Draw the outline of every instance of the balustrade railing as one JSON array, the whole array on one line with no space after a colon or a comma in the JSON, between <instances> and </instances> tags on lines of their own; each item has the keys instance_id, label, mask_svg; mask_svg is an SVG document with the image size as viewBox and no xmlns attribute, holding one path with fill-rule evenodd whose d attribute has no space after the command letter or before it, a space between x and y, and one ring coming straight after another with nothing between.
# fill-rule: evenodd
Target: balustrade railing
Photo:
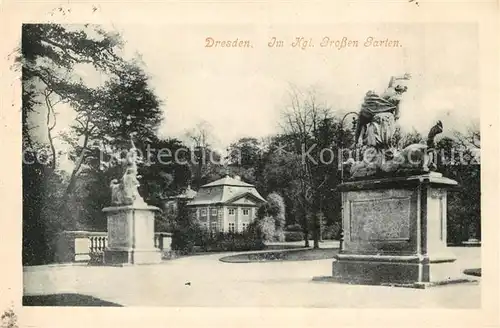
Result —
<instances>
[{"instance_id":1,"label":"balustrade railing","mask_svg":"<svg viewBox=\"0 0 500 328\"><path fill-rule=\"evenodd\" d=\"M104 251L106 247L107 241L107 236L92 236L92 235L88 237L89 241L89 252L92 257L92 254L102 254Z\"/></svg>"},{"instance_id":2,"label":"balustrade railing","mask_svg":"<svg viewBox=\"0 0 500 328\"><path fill-rule=\"evenodd\" d=\"M88 261L92 263L98 263L102 262L105 250L108 244L107 232L74 231L66 231L61 233L56 243L57 251L56 262L73 262ZM154 247L159 249L164 252L170 250L171 240L171 233L159 232L154 234Z\"/></svg>"},{"instance_id":3,"label":"balustrade railing","mask_svg":"<svg viewBox=\"0 0 500 328\"><path fill-rule=\"evenodd\" d=\"M161 232L159 233L155 233L154 242L154 247L159 249L162 250L166 249L170 249L169 245L166 245L165 243L165 239L167 239L170 243L172 234L171 233L167 233Z\"/></svg>"}]
</instances>

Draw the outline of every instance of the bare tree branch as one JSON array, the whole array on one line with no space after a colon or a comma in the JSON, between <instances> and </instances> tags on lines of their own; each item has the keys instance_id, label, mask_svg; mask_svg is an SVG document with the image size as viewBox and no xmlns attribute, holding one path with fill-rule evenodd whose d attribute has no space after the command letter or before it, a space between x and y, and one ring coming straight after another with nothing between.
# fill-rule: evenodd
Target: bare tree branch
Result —
<instances>
[{"instance_id":1,"label":"bare tree branch","mask_svg":"<svg viewBox=\"0 0 500 328\"><path fill-rule=\"evenodd\" d=\"M55 147L53 142L52 131L56 124L56 118L53 107L50 100L50 95L52 94L52 90L46 88L43 93L47 109L46 118L47 131L47 135L51 152L51 156L52 160L50 164L50 168L55 171L56 167L56 162L57 156ZM51 115L53 118L53 122L51 125Z\"/></svg>"}]
</instances>

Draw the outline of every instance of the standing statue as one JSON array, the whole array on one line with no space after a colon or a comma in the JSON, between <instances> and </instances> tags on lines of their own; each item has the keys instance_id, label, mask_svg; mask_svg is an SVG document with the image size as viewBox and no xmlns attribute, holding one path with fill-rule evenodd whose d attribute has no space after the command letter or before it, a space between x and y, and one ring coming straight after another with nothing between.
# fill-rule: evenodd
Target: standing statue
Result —
<instances>
[{"instance_id":1,"label":"standing statue","mask_svg":"<svg viewBox=\"0 0 500 328\"><path fill-rule=\"evenodd\" d=\"M124 175L123 175L119 184L116 178L111 181L110 187L112 195L112 204L117 205L146 204L138 191L138 187L140 186L137 165L138 158L137 157L137 150L131 136L131 147L127 154L125 161L126 166Z\"/></svg>"},{"instance_id":2,"label":"standing statue","mask_svg":"<svg viewBox=\"0 0 500 328\"><path fill-rule=\"evenodd\" d=\"M381 96L372 91L368 91L365 96L364 101L361 107L355 133L355 144L359 147L365 146L374 147L379 150L392 148L392 141L396 128L395 124L399 117L399 104L403 95L408 89L404 83L411 79L411 74L406 74L400 77L391 77L388 87Z\"/></svg>"}]
</instances>

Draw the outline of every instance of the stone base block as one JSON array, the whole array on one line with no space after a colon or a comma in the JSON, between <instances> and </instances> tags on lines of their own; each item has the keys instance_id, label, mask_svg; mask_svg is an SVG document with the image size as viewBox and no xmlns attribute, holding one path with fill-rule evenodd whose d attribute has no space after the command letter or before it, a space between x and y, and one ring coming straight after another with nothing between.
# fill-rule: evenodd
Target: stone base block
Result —
<instances>
[{"instance_id":1,"label":"stone base block","mask_svg":"<svg viewBox=\"0 0 500 328\"><path fill-rule=\"evenodd\" d=\"M342 197L342 216L343 238L341 242L341 250L333 264L333 279L349 283L410 286L428 286L468 280L455 262L456 259L446 244L447 234L447 199L448 189L453 188L457 185L456 181L444 178L440 173L431 173L412 176L353 181L344 183L339 186Z\"/></svg>"},{"instance_id":2,"label":"stone base block","mask_svg":"<svg viewBox=\"0 0 500 328\"><path fill-rule=\"evenodd\" d=\"M366 282L353 282L347 281L329 276L320 276L316 277L313 277L312 282L337 283L356 284L373 285L408 288L425 289L431 287L446 285L451 284L466 283L473 284L477 284L479 280L475 279L466 277L462 278L457 278L439 282L429 283L418 283L420 282L412 283L392 283L394 282L386 283L380 283L378 284Z\"/></svg>"},{"instance_id":3,"label":"stone base block","mask_svg":"<svg viewBox=\"0 0 500 328\"><path fill-rule=\"evenodd\" d=\"M147 264L156 264L161 262L161 252L157 249L148 250L130 249L126 250L114 249L107 249L104 253L104 263L107 265L124 265Z\"/></svg>"},{"instance_id":4,"label":"stone base block","mask_svg":"<svg viewBox=\"0 0 500 328\"><path fill-rule=\"evenodd\" d=\"M91 259L90 256L91 255L85 254L77 254L76 256L75 254L74 261L77 262L87 262Z\"/></svg>"},{"instance_id":5,"label":"stone base block","mask_svg":"<svg viewBox=\"0 0 500 328\"><path fill-rule=\"evenodd\" d=\"M436 262L432 262L427 259L422 259L417 256L384 256L370 255L368 256L344 255L340 255L333 263L333 279L340 282L358 284L394 285L401 286L408 285L412 287L424 288L428 285L438 285L456 282L468 282L472 280L463 275L453 259L440 259Z\"/></svg>"}]
</instances>

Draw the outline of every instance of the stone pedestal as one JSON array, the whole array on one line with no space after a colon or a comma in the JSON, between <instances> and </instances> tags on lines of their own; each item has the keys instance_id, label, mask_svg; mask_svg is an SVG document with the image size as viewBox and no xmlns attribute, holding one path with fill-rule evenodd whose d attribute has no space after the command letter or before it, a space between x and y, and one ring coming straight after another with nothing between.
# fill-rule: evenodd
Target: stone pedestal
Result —
<instances>
[{"instance_id":1,"label":"stone pedestal","mask_svg":"<svg viewBox=\"0 0 500 328\"><path fill-rule=\"evenodd\" d=\"M333 264L333 279L351 283L411 285L415 287L462 281L467 281L455 262L456 258L446 245L447 189L456 185L456 181L443 177L438 172L429 174L399 178L393 178L347 182L339 186L342 194L343 212L343 226L344 238L341 250Z\"/></svg>"},{"instance_id":2,"label":"stone pedestal","mask_svg":"<svg viewBox=\"0 0 500 328\"><path fill-rule=\"evenodd\" d=\"M109 265L146 264L157 263L161 262L161 254L160 250L154 247L154 212L159 210L156 206L138 205L108 207L103 209L107 216L108 244L104 252L104 263Z\"/></svg>"}]
</instances>

